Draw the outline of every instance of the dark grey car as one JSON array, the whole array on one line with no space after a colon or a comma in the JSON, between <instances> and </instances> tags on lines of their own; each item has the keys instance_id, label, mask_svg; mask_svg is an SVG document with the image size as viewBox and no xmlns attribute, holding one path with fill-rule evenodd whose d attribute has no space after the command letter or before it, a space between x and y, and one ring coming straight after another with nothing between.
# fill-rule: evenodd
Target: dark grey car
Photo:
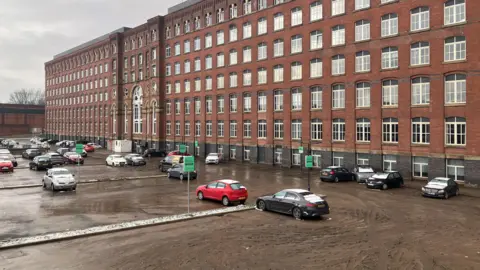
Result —
<instances>
[{"instance_id":1,"label":"dark grey car","mask_svg":"<svg viewBox=\"0 0 480 270\"><path fill-rule=\"evenodd\" d=\"M61 165L65 164L65 162L64 157L57 153L50 152L50 153L45 154L50 158L52 166L53 165Z\"/></svg>"},{"instance_id":2,"label":"dark grey car","mask_svg":"<svg viewBox=\"0 0 480 270\"><path fill-rule=\"evenodd\" d=\"M375 174L375 170L370 166L363 165L359 165L353 169L353 173L355 177L355 180L359 183L365 183L367 179L368 179L374 175Z\"/></svg>"},{"instance_id":3,"label":"dark grey car","mask_svg":"<svg viewBox=\"0 0 480 270\"><path fill-rule=\"evenodd\" d=\"M184 165L185 164L181 163L173 166L167 170L167 177L170 178L174 177L183 180L187 179L187 172L184 171ZM190 179L196 179L197 177L197 173L195 170L194 172L190 172Z\"/></svg>"},{"instance_id":4,"label":"dark grey car","mask_svg":"<svg viewBox=\"0 0 480 270\"><path fill-rule=\"evenodd\" d=\"M139 154L129 154L124 157L126 161L127 165L138 166L142 165L146 165L146 162L144 158Z\"/></svg>"}]
</instances>

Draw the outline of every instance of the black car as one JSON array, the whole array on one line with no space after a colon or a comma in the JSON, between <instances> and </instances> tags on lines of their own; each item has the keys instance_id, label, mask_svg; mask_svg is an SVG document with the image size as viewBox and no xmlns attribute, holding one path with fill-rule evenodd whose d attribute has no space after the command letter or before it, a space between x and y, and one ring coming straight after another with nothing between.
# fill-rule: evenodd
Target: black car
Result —
<instances>
[{"instance_id":1,"label":"black car","mask_svg":"<svg viewBox=\"0 0 480 270\"><path fill-rule=\"evenodd\" d=\"M50 158L52 165L63 165L65 162L64 158L60 154L52 152L48 153L45 155L48 156Z\"/></svg>"},{"instance_id":2,"label":"black car","mask_svg":"<svg viewBox=\"0 0 480 270\"><path fill-rule=\"evenodd\" d=\"M42 151L39 149L28 149L23 152L22 153L22 157L28 159L32 159L38 156L40 156L42 155Z\"/></svg>"},{"instance_id":3,"label":"black car","mask_svg":"<svg viewBox=\"0 0 480 270\"><path fill-rule=\"evenodd\" d=\"M51 140L47 140L47 143L51 144L55 144L59 142L59 140L53 139L49 139Z\"/></svg>"},{"instance_id":4,"label":"black car","mask_svg":"<svg viewBox=\"0 0 480 270\"><path fill-rule=\"evenodd\" d=\"M144 151L143 156L144 157L164 157L166 156L166 152L164 151L160 151L152 148Z\"/></svg>"},{"instance_id":5,"label":"black car","mask_svg":"<svg viewBox=\"0 0 480 270\"><path fill-rule=\"evenodd\" d=\"M142 165L146 165L146 162L144 158L139 154L129 154L124 157L126 161L127 165L138 166Z\"/></svg>"},{"instance_id":6,"label":"black car","mask_svg":"<svg viewBox=\"0 0 480 270\"><path fill-rule=\"evenodd\" d=\"M183 157L181 156L168 156L166 157L160 161L159 168L162 171L160 172L165 172L174 165L179 163L183 163Z\"/></svg>"},{"instance_id":7,"label":"black car","mask_svg":"<svg viewBox=\"0 0 480 270\"><path fill-rule=\"evenodd\" d=\"M49 169L53 167L51 160L49 156L38 156L34 158L33 159L29 164L29 168L30 170L34 170Z\"/></svg>"},{"instance_id":8,"label":"black car","mask_svg":"<svg viewBox=\"0 0 480 270\"><path fill-rule=\"evenodd\" d=\"M0 159L6 160L10 160L15 168L16 167L18 166L18 163L16 159L12 154L8 153L0 153Z\"/></svg>"},{"instance_id":9,"label":"black car","mask_svg":"<svg viewBox=\"0 0 480 270\"><path fill-rule=\"evenodd\" d=\"M431 197L442 198L447 199L452 196L458 196L460 193L458 184L453 180L449 178L438 177L429 181L427 185L422 188L422 195L425 197Z\"/></svg>"},{"instance_id":10,"label":"black car","mask_svg":"<svg viewBox=\"0 0 480 270\"><path fill-rule=\"evenodd\" d=\"M256 205L259 210L266 211L272 211L292 215L297 219L300 219L304 217L319 217L330 213L328 204L324 195L317 195L307 190L299 189L287 189L276 193L274 195L259 197L256 201Z\"/></svg>"},{"instance_id":11,"label":"black car","mask_svg":"<svg viewBox=\"0 0 480 270\"><path fill-rule=\"evenodd\" d=\"M374 175L375 174L375 170L370 166L363 165L359 165L353 169L353 173L355 177L355 180L359 183L365 183L367 179Z\"/></svg>"},{"instance_id":12,"label":"black car","mask_svg":"<svg viewBox=\"0 0 480 270\"><path fill-rule=\"evenodd\" d=\"M401 176L399 172L391 171L389 172L379 173L375 174L366 181L366 187L369 188L380 188L384 190L395 187L401 187L404 185L404 181L402 176Z\"/></svg>"},{"instance_id":13,"label":"black car","mask_svg":"<svg viewBox=\"0 0 480 270\"><path fill-rule=\"evenodd\" d=\"M338 182L341 181L350 181L355 180L355 175L352 173L347 169L343 167L335 166L331 166L321 170L320 179L322 181Z\"/></svg>"}]
</instances>

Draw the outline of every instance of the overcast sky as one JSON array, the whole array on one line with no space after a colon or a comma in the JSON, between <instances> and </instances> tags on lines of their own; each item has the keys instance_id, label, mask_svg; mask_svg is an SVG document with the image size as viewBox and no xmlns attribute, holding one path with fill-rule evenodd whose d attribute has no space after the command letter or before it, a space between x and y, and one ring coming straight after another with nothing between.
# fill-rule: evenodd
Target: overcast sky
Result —
<instances>
[{"instance_id":1,"label":"overcast sky","mask_svg":"<svg viewBox=\"0 0 480 270\"><path fill-rule=\"evenodd\" d=\"M131 27L144 23L150 18L159 15L166 15L167 8L184 1L179 0L30 0L0 0L0 103L8 101L10 93L20 88L44 88L44 63L52 59L54 55L124 26Z\"/></svg>"}]
</instances>

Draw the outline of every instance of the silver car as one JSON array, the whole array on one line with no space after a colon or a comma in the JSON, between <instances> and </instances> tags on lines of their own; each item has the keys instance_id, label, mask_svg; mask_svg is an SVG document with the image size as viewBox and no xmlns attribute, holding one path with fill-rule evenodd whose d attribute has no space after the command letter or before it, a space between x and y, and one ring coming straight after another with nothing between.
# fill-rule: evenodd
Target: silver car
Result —
<instances>
[{"instance_id":1,"label":"silver car","mask_svg":"<svg viewBox=\"0 0 480 270\"><path fill-rule=\"evenodd\" d=\"M188 173L184 171L184 164L182 163L178 164L177 164L167 170L167 177L169 178L176 177L174 178L179 178L180 180L184 180L188 178ZM194 172L190 172L190 179L196 179L197 177L197 173L195 170Z\"/></svg>"},{"instance_id":2,"label":"silver car","mask_svg":"<svg viewBox=\"0 0 480 270\"><path fill-rule=\"evenodd\" d=\"M75 191L77 186L77 182L72 173L68 170L64 168L52 168L47 171L43 178L43 188L52 190L52 192L63 190L68 190Z\"/></svg>"},{"instance_id":3,"label":"silver car","mask_svg":"<svg viewBox=\"0 0 480 270\"><path fill-rule=\"evenodd\" d=\"M353 169L353 173L355 177L355 180L359 183L365 183L367 179L368 179L374 175L375 174L375 170L370 166L364 165L359 165Z\"/></svg>"}]
</instances>

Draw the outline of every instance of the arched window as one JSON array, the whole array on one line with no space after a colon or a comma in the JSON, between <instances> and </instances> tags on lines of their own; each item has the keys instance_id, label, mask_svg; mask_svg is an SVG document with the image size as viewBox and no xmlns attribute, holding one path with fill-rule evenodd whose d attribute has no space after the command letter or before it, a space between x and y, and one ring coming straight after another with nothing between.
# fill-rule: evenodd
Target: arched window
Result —
<instances>
[{"instance_id":1,"label":"arched window","mask_svg":"<svg viewBox=\"0 0 480 270\"><path fill-rule=\"evenodd\" d=\"M133 122L134 128L133 132L134 134L138 134L142 133L142 113L143 97L142 88L138 87L134 89L133 96L132 107L133 105Z\"/></svg>"},{"instance_id":2,"label":"arched window","mask_svg":"<svg viewBox=\"0 0 480 270\"><path fill-rule=\"evenodd\" d=\"M157 115L156 111L157 105L156 101L153 101L152 104L152 134L155 135L157 134Z\"/></svg>"}]
</instances>

